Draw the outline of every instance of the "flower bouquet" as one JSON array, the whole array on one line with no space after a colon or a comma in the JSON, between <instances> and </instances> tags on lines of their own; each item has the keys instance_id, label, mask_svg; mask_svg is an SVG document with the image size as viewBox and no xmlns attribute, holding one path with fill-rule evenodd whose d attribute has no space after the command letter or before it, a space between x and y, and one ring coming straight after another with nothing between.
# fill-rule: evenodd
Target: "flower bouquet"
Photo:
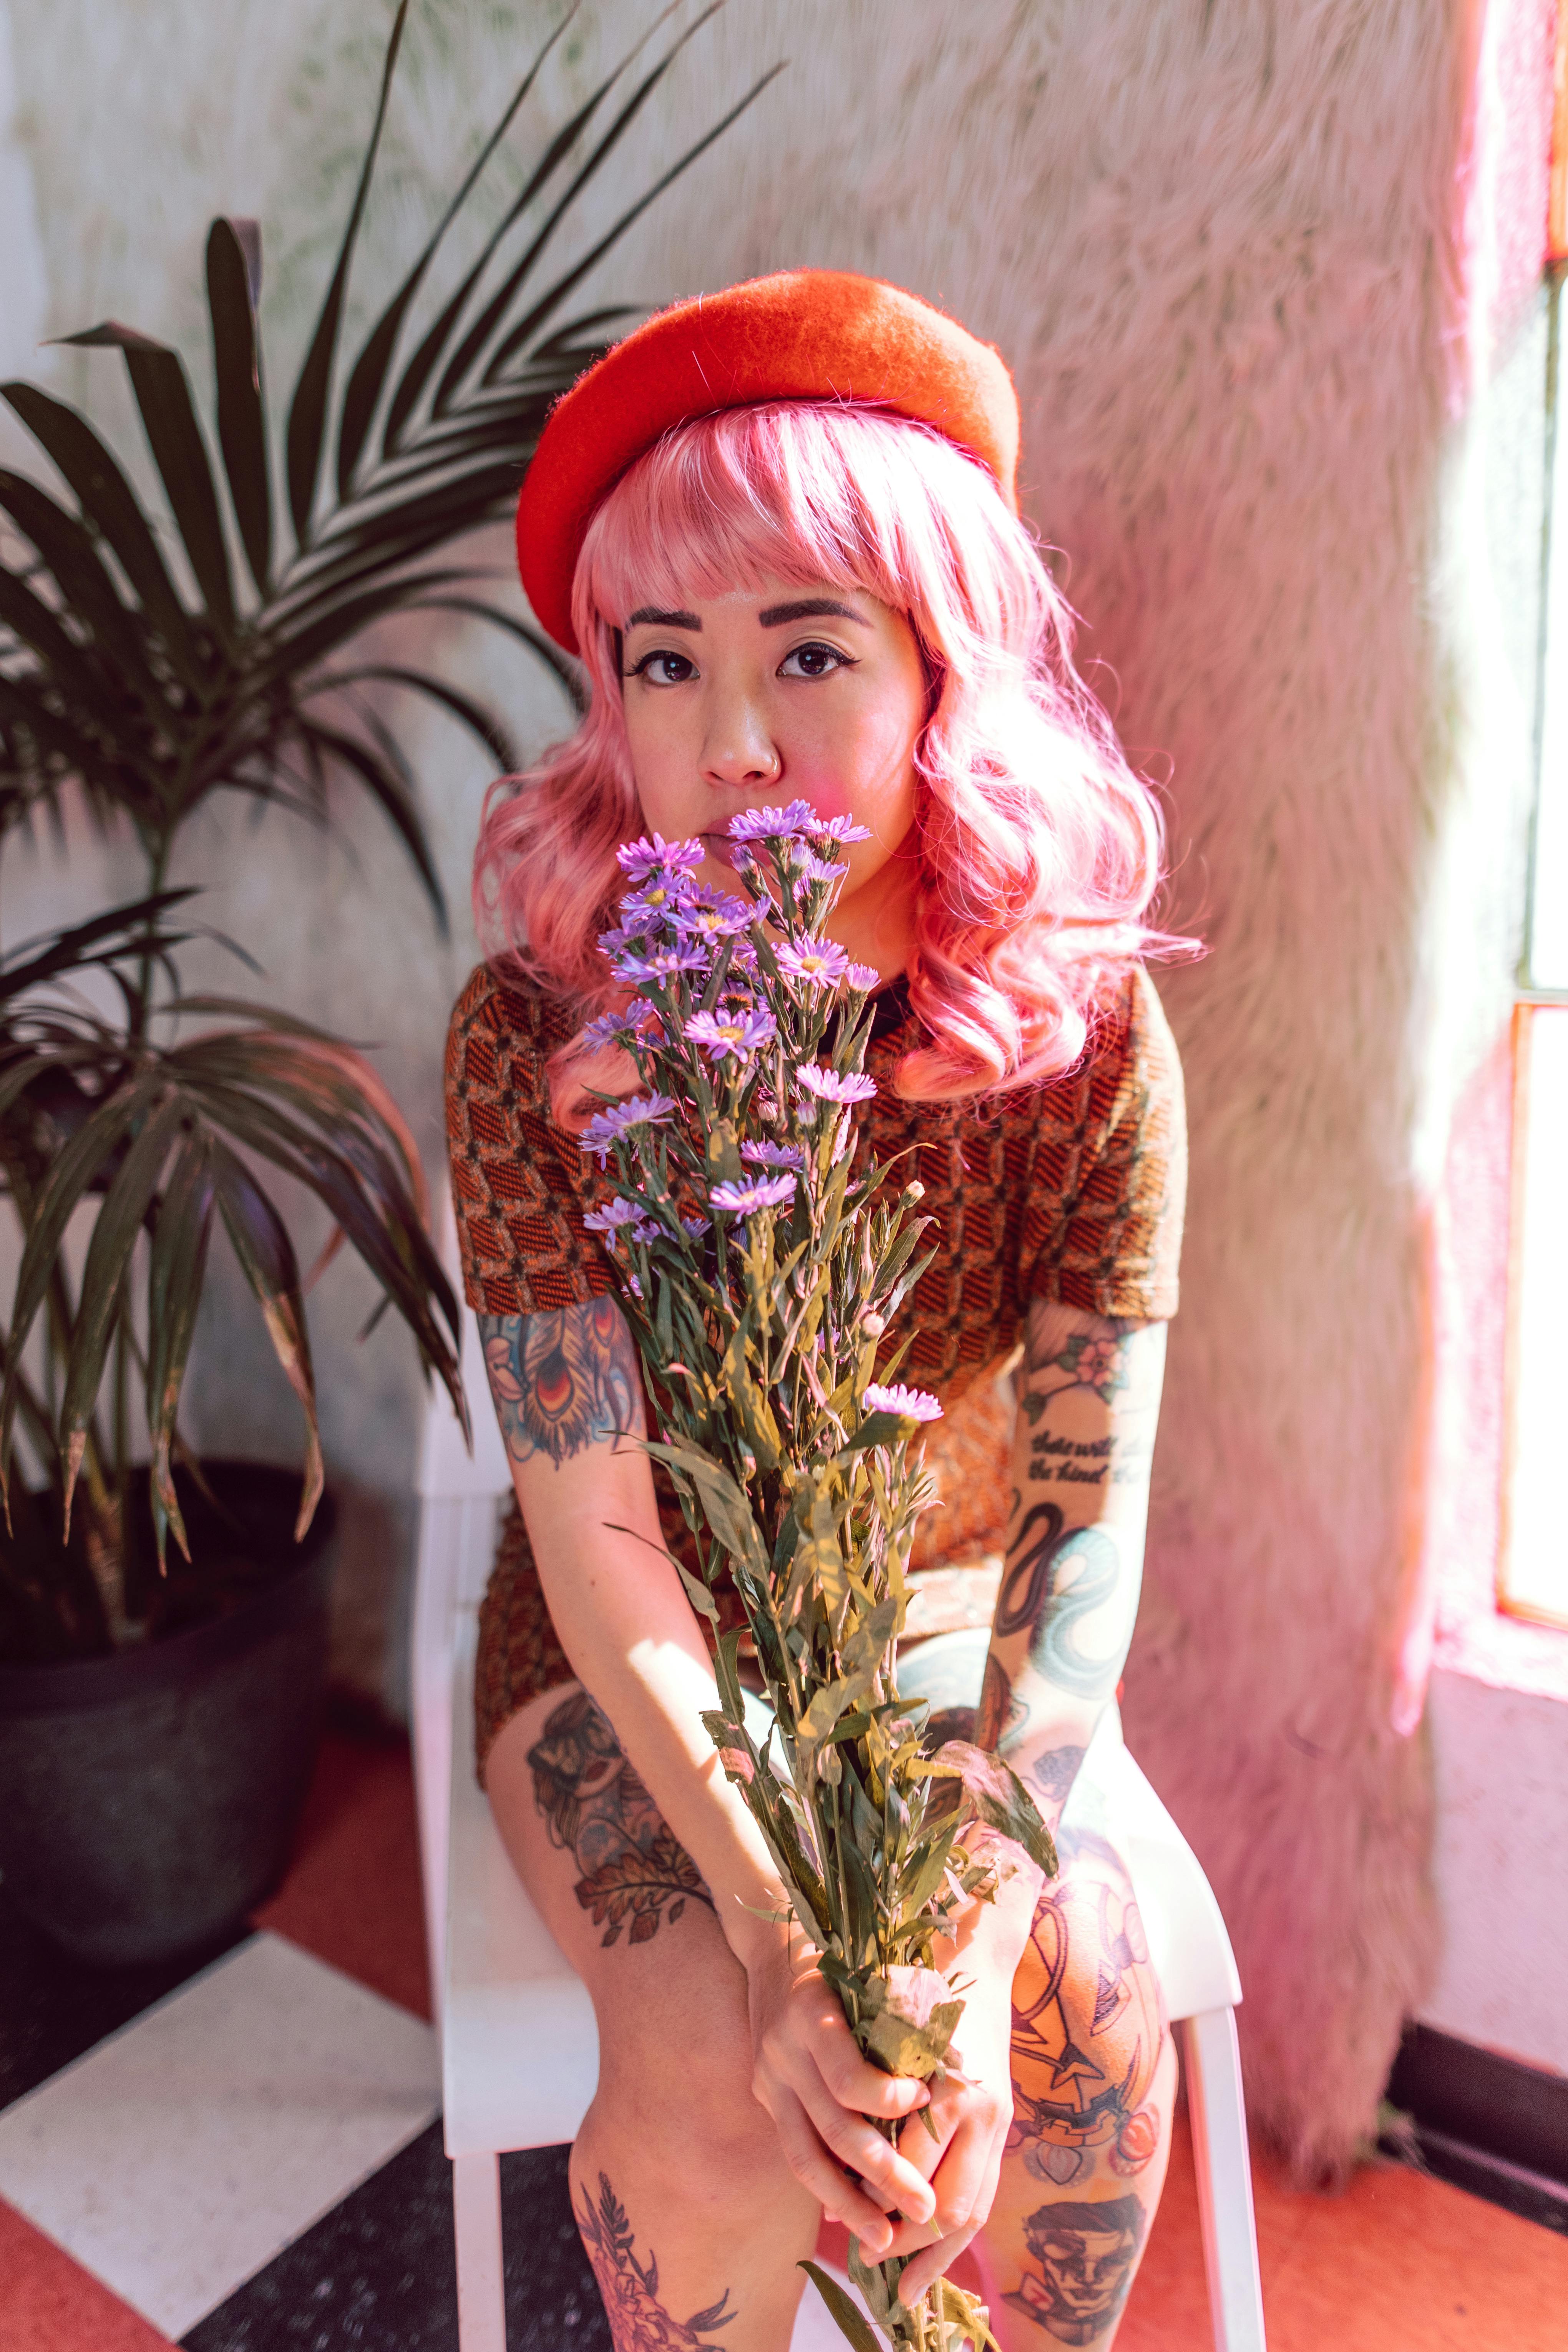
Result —
<instances>
[{"instance_id":1,"label":"flower bouquet","mask_svg":"<svg viewBox=\"0 0 1568 2352\"><path fill-rule=\"evenodd\" d=\"M637 841L618 853L630 885L616 928L601 939L627 1000L588 1026L586 1043L625 1048L646 1091L607 1104L589 1119L583 1142L618 1171L616 1192L586 1220L607 1242L660 1432L647 1450L668 1467L697 1547L701 1580L677 1563L691 1602L714 1626L720 1708L703 1718L772 1853L798 1919L867 2058L896 2075L937 2076L963 2009L957 1990L931 1964L935 1940L961 1906L995 1893L995 1862L965 1838L978 1824L1018 1843L1048 1874L1057 1867L1049 1837L1023 1786L999 1759L962 1742L923 1753L927 1703L900 1698L893 1661L909 1597L905 1571L917 1516L931 1495L913 1438L940 1405L894 1379L903 1349L878 1370L879 1342L921 1270L921 1188L857 1155L852 1108L877 1091L863 1067L878 976L821 934L846 871L836 852L865 832L799 803L742 813L731 822L731 862L744 897L698 885L700 842ZM984 2305L943 2279L911 2310L899 2297L904 2257L869 2264L851 2242L850 2272L884 2337L928 2352L994 2346ZM774 1724L760 1747L746 1724L740 1669L741 1629L722 1633L711 1590L729 1575L738 1591ZM866 2318L831 2277L805 2265L856 2352L878 2352Z\"/></svg>"}]
</instances>

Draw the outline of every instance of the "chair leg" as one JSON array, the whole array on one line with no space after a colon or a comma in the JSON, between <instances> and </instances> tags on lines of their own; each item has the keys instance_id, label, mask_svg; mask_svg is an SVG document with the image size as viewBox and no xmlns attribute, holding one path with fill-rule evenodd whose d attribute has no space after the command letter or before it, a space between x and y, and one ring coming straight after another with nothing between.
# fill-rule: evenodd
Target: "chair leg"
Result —
<instances>
[{"instance_id":1,"label":"chair leg","mask_svg":"<svg viewBox=\"0 0 1568 2352\"><path fill-rule=\"evenodd\" d=\"M1182 2032L1206 2274L1215 2352L1267 2352L1238 2042L1234 2011L1225 2007L1184 2020Z\"/></svg>"},{"instance_id":2,"label":"chair leg","mask_svg":"<svg viewBox=\"0 0 1568 2352\"><path fill-rule=\"evenodd\" d=\"M453 2199L456 2246L459 2352L506 2352L502 2238L499 2159L493 2153L461 2155L453 2159Z\"/></svg>"}]
</instances>

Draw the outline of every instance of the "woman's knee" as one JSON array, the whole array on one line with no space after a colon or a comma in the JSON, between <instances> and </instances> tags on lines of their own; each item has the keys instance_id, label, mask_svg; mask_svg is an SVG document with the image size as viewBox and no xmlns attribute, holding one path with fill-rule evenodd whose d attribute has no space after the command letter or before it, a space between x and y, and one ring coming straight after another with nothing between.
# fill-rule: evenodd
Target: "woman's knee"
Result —
<instances>
[{"instance_id":1,"label":"woman's knee","mask_svg":"<svg viewBox=\"0 0 1568 2352\"><path fill-rule=\"evenodd\" d=\"M1014 1985L1012 2063L1015 2116L1007 2147L1039 2181L1060 2191L1086 2184L1092 2172L1131 2181L1154 2158L1170 2125L1170 2039L1162 1996L1130 1878L1112 1845L1091 1830L1063 1835L1061 1873L1045 1887Z\"/></svg>"},{"instance_id":2,"label":"woman's knee","mask_svg":"<svg viewBox=\"0 0 1568 2352\"><path fill-rule=\"evenodd\" d=\"M598 2163L606 2147L634 2148L639 2171L677 2183L683 2206L719 2214L766 2205L791 2179L773 2122L752 2095L750 2047L740 2048L725 2036L725 2046L656 2051L638 2063L618 2063L606 2069L578 2142L584 2163Z\"/></svg>"}]
</instances>

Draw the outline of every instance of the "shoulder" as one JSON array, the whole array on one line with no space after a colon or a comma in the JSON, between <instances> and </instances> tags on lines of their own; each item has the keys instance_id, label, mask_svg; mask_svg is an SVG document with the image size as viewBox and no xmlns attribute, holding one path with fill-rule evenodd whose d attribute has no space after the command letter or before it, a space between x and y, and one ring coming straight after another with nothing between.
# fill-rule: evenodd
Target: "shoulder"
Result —
<instances>
[{"instance_id":1,"label":"shoulder","mask_svg":"<svg viewBox=\"0 0 1568 2352\"><path fill-rule=\"evenodd\" d=\"M445 1058L447 1095L470 1089L527 1099L536 1097L544 1083L544 1064L575 1033L576 1020L573 1007L520 974L500 974L487 963L473 971L454 1005L448 1026Z\"/></svg>"},{"instance_id":2,"label":"shoulder","mask_svg":"<svg viewBox=\"0 0 1568 2352\"><path fill-rule=\"evenodd\" d=\"M1180 1118L1184 1085L1179 1056L1163 1004L1146 967L1137 963L1128 971L1093 1027L1087 1059L1098 1104L1109 1124L1114 1125L1131 1115L1142 1119L1156 1115L1168 1118Z\"/></svg>"}]
</instances>

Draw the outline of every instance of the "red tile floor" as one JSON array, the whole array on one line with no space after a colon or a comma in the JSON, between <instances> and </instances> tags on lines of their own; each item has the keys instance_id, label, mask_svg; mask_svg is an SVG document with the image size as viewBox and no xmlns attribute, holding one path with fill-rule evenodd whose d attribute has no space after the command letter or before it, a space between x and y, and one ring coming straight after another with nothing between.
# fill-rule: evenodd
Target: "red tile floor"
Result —
<instances>
[{"instance_id":1,"label":"red tile floor","mask_svg":"<svg viewBox=\"0 0 1568 2352\"><path fill-rule=\"evenodd\" d=\"M1568 2344L1568 2241L1445 2184L1381 2160L1361 2172L1343 2194L1293 2192L1255 2166L1258 2231L1270 2352L1558 2352ZM333 1735L326 1740L292 1871L258 1920L406 2007L429 2014L412 1789L407 1750L393 1743L367 1744ZM4 2352L159 2352L165 2340L4 2204L0 2204L0 2277L5 2281ZM1177 2138L1163 2202L1118 2342L1119 2352L1211 2352L1190 2144Z\"/></svg>"}]
</instances>

